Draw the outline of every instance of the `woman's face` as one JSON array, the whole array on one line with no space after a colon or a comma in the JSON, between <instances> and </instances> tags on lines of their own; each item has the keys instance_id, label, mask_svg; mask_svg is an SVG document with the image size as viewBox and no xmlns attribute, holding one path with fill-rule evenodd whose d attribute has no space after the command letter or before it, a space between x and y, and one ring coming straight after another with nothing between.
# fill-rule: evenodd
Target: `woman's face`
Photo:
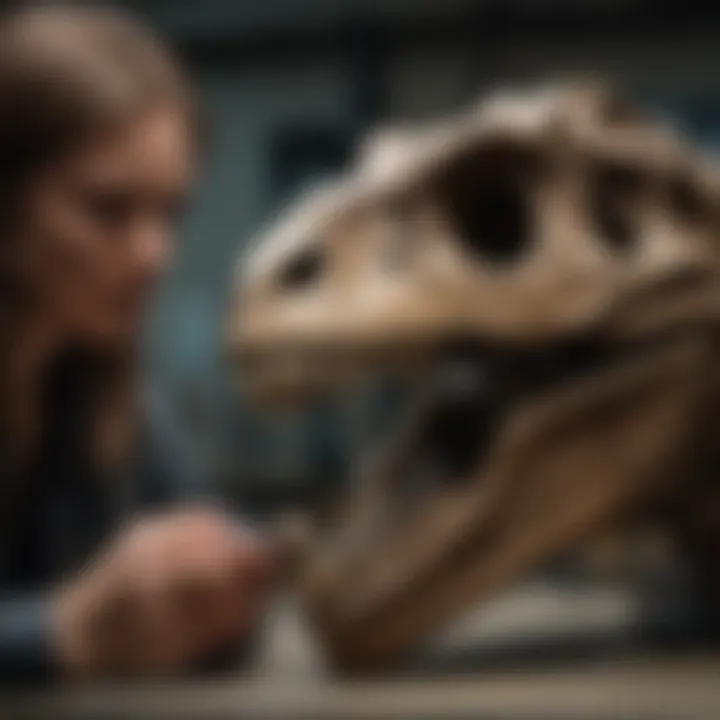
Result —
<instances>
[{"instance_id":1,"label":"woman's face","mask_svg":"<svg viewBox=\"0 0 720 720\"><path fill-rule=\"evenodd\" d=\"M169 260L175 219L187 196L192 171L193 153L188 124L179 112L158 111L146 114L90 142L45 169L28 184L25 208L29 211L22 222L20 242L33 294L39 299L40 310L63 332L84 343L107 345L126 341L139 327L146 299Z\"/></svg>"}]
</instances>

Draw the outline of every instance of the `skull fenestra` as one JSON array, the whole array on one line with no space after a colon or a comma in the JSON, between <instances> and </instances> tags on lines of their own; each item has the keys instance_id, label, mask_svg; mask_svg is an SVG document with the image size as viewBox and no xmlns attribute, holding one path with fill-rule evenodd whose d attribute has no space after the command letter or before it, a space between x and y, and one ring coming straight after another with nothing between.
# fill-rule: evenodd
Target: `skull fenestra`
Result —
<instances>
[{"instance_id":1,"label":"skull fenestra","mask_svg":"<svg viewBox=\"0 0 720 720\"><path fill-rule=\"evenodd\" d=\"M310 620L334 663L350 669L379 668L395 662L469 603L485 598L628 513L656 512L699 570L720 559L720 483L714 450L717 431L720 185L714 166L671 128L648 118L602 83L570 82L496 94L459 115L433 123L384 131L370 137L347 174L303 198L272 226L243 263L228 330L233 357L250 390L261 396L302 397L346 381L347 375L391 368L422 378L416 406L395 437L367 463L343 514L312 543L299 568L298 582Z\"/></svg>"}]
</instances>

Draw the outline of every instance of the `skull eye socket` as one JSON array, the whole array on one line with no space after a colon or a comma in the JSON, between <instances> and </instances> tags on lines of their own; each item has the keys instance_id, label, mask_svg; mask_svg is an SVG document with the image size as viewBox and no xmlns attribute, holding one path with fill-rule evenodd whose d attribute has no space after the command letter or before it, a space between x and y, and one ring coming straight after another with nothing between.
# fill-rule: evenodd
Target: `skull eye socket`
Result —
<instances>
[{"instance_id":1,"label":"skull eye socket","mask_svg":"<svg viewBox=\"0 0 720 720\"><path fill-rule=\"evenodd\" d=\"M503 144L480 148L457 160L438 174L437 188L440 199L447 211L457 240L473 257L498 264L508 264L517 260L526 249L530 240L529 183L539 166L539 157L531 150Z\"/></svg>"},{"instance_id":2,"label":"skull eye socket","mask_svg":"<svg viewBox=\"0 0 720 720\"><path fill-rule=\"evenodd\" d=\"M590 211L591 219L600 238L614 250L627 251L634 245L640 232L635 220L635 212L644 183L644 177L639 169L620 165L608 164L597 167L592 177L590 191Z\"/></svg>"}]
</instances>

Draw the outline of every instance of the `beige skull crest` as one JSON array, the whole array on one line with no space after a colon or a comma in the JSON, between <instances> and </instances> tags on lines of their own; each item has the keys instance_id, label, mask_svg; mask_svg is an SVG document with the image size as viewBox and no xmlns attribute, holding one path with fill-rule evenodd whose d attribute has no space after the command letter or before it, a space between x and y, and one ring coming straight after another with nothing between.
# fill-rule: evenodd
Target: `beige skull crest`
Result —
<instances>
[{"instance_id":1,"label":"beige skull crest","mask_svg":"<svg viewBox=\"0 0 720 720\"><path fill-rule=\"evenodd\" d=\"M600 83L575 82L493 95L461 114L435 123L380 132L365 142L354 165L343 176L303 197L260 238L242 262L229 328L232 357L250 392L267 399L301 399L346 383L350 377L388 370L412 373L420 390L410 416L364 468L335 523L314 535L298 566L298 585L313 627L334 665L353 670L381 669L401 660L460 611L502 589L626 514L657 510L700 567L720 558L720 499L713 458L717 374L716 329L720 314L718 177L713 167L673 130L645 117Z\"/></svg>"}]
</instances>

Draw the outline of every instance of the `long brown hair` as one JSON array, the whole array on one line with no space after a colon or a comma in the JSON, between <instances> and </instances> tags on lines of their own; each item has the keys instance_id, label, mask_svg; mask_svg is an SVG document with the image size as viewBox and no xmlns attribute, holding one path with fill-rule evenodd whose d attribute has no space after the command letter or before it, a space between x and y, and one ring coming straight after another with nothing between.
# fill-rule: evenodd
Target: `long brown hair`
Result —
<instances>
[{"instance_id":1,"label":"long brown hair","mask_svg":"<svg viewBox=\"0 0 720 720\"><path fill-rule=\"evenodd\" d=\"M194 105L186 81L174 58L152 33L125 14L108 8L55 3L22 7L0 17L0 437L11 446L14 411L7 384L13 382L6 372L17 339L32 313L33 297L22 268L22 249L16 239L24 189L46 166L97 134L129 118L153 103L172 101L193 121ZM84 441L95 457L119 454L120 438L127 438L135 410L133 373L135 348L127 347L109 357L88 351L65 356L60 364L78 379L78 402L89 402L91 415L85 424L88 434Z\"/></svg>"}]
</instances>

